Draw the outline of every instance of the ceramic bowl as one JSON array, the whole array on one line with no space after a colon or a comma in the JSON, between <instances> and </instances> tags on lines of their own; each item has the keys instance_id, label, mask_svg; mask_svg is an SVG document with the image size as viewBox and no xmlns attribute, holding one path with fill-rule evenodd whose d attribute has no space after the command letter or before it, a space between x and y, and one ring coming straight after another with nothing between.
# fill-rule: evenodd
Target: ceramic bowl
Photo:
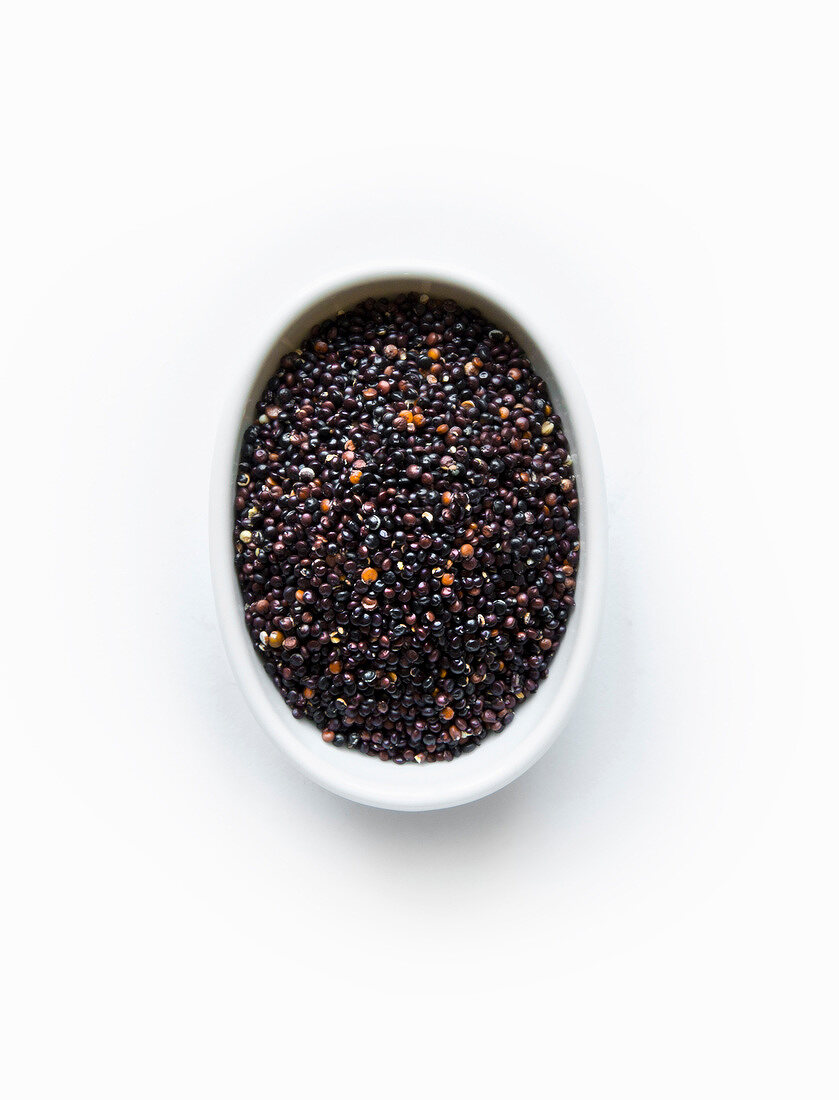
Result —
<instances>
[{"instance_id":1,"label":"ceramic bowl","mask_svg":"<svg viewBox=\"0 0 839 1100\"><path fill-rule=\"evenodd\" d=\"M330 791L360 803L393 810L416 811L451 807L484 797L516 779L545 753L566 725L593 654L603 603L607 546L606 500L599 448L591 417L575 374L559 350L549 317L536 323L519 303L469 277L423 272L399 271L387 273L361 273L313 290L284 310L277 323L275 342L259 361L244 365L223 416L213 465L210 507L210 557L219 624L231 666L254 716L300 771ZM580 504L581 551L575 607L564 639L539 690L517 707L512 722L499 733L490 735L476 750L449 762L399 765L326 743L309 720L296 720L261 665L248 636L234 565L233 532L234 487L241 441L262 389L285 353L298 347L314 324L369 296L391 296L408 290L453 299L466 306L476 306L499 327L511 332L547 383L555 409L560 413L575 464Z\"/></svg>"}]
</instances>

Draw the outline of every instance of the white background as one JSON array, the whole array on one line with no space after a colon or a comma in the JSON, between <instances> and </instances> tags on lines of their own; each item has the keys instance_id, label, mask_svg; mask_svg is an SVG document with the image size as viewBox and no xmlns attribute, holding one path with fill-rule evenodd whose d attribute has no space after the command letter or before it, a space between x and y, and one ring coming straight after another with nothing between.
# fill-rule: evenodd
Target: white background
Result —
<instances>
[{"instance_id":1,"label":"white background","mask_svg":"<svg viewBox=\"0 0 839 1100\"><path fill-rule=\"evenodd\" d=\"M328 4L98 3L7 5L0 30L2 379L2 765L2 1092L8 1097L356 1097L836 1097L836 1026L836 314L837 290L836 41L829 3ZM300 779L254 723L226 665L212 607L205 540L208 470L215 428L231 380L262 348L290 293L348 267L394 262L468 269L500 285L554 324L587 392L601 438L610 498L611 556L606 620L593 670L568 732L533 771L494 797L456 810L404 817L349 804Z\"/></svg>"}]
</instances>

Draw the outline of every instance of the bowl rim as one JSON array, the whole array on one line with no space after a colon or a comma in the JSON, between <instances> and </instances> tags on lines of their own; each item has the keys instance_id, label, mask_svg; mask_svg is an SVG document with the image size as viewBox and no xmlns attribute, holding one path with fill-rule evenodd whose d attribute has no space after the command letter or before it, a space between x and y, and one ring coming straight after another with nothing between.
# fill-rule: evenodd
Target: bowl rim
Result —
<instances>
[{"instance_id":1,"label":"bowl rim","mask_svg":"<svg viewBox=\"0 0 839 1100\"><path fill-rule=\"evenodd\" d=\"M603 611L608 536L605 482L596 430L578 378L556 342L510 294L487 281L459 271L421 267L358 267L311 285L284 305L271 329L273 337L263 343L263 351L238 370L221 416L212 463L209 510L209 549L212 584L220 632L229 663L249 707L263 729L305 775L333 793L370 806L395 810L434 810L463 804L483 797L507 785L534 764L557 739L568 719L592 659ZM494 768L476 776L465 770L443 782L417 783L409 792L388 790L384 767L362 780L342 769L341 752L334 752L334 761L305 750L285 725L296 722L289 709L287 724L267 701L264 691L265 674L257 665L245 622L232 551L232 484L229 477L238 460L244 412L252 402L253 383L277 355L285 334L323 301L326 318L329 298L357 293L360 301L381 284L376 296L404 292L384 289L387 283L411 283L421 292L423 284L445 287L454 300L461 293L482 300L490 316L493 306L513 319L549 365L567 413L563 422L577 455L580 496L585 510L584 551L585 588L574 607L575 635L564 642L572 647L553 707ZM474 760L478 753L433 766L449 770L461 760Z\"/></svg>"}]
</instances>

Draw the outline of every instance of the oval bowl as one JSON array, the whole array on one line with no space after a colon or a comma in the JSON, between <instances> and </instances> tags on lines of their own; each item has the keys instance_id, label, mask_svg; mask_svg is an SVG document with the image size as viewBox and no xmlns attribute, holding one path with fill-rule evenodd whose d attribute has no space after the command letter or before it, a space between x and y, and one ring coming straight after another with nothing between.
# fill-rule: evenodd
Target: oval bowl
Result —
<instances>
[{"instance_id":1,"label":"oval bowl","mask_svg":"<svg viewBox=\"0 0 839 1100\"><path fill-rule=\"evenodd\" d=\"M211 478L209 549L214 593L220 628L230 664L254 716L300 771L330 791L357 802L386 809L412 811L440 809L474 801L501 788L530 768L554 742L567 722L593 654L603 604L607 547L607 511L601 459L592 419L575 374L559 350L549 326L535 324L521 307L485 284L458 275L401 270L387 273L355 274L308 292L283 312L276 325L276 341L259 361L245 366L222 417ZM316 727L309 720L297 720L265 672L249 638L234 563L233 540L235 480L242 437L263 389L284 353L297 348L315 324L369 296L392 296L409 290L450 299L478 308L492 321L515 336L545 380L568 437L578 483L581 550L574 609L565 636L538 691L519 705L509 726L490 736L474 751L448 762L401 766L323 742Z\"/></svg>"}]
</instances>

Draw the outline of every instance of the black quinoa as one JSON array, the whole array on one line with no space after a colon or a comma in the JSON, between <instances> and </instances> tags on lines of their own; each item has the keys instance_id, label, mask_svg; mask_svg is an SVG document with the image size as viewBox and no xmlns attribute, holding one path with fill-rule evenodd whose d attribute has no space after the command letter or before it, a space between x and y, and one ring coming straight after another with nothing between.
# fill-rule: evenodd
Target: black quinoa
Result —
<instances>
[{"instance_id":1,"label":"black quinoa","mask_svg":"<svg viewBox=\"0 0 839 1100\"><path fill-rule=\"evenodd\" d=\"M265 669L297 718L309 717L320 729L324 740L397 762L447 760L468 752L509 722L518 703L536 690L562 640L572 608L579 555L578 501L568 442L545 386L516 342L475 310L414 293L390 299L369 299L316 326L300 349L284 356L257 404L255 422L244 433L235 502L235 558L250 635Z\"/></svg>"}]
</instances>

